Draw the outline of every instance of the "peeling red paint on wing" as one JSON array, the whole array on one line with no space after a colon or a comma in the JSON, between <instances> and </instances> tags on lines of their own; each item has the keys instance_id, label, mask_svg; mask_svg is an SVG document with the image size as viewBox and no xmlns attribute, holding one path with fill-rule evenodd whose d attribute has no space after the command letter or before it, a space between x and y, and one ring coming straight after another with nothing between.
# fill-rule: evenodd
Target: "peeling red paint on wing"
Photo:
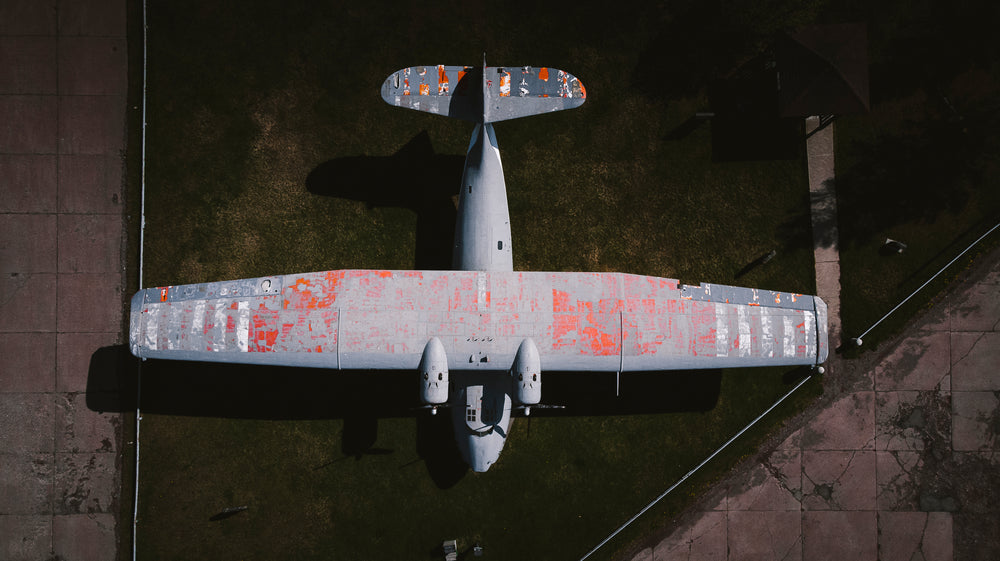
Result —
<instances>
[{"instance_id":1,"label":"peeling red paint on wing","mask_svg":"<svg viewBox=\"0 0 1000 561\"><path fill-rule=\"evenodd\" d=\"M449 80L445 70L445 65L438 65L438 95L449 95Z\"/></svg>"},{"instance_id":2,"label":"peeling red paint on wing","mask_svg":"<svg viewBox=\"0 0 1000 561\"><path fill-rule=\"evenodd\" d=\"M569 295L567 292L555 289L552 289L552 298L553 304L552 311L556 313L563 312L572 312L576 310L569 305Z\"/></svg>"},{"instance_id":3,"label":"peeling red paint on wing","mask_svg":"<svg viewBox=\"0 0 1000 561\"><path fill-rule=\"evenodd\" d=\"M578 331L579 317L573 314L554 314L552 317L552 322L550 330L553 347L555 349L562 349L568 346L575 345L577 341L574 337L573 339L566 338L567 334Z\"/></svg>"}]
</instances>

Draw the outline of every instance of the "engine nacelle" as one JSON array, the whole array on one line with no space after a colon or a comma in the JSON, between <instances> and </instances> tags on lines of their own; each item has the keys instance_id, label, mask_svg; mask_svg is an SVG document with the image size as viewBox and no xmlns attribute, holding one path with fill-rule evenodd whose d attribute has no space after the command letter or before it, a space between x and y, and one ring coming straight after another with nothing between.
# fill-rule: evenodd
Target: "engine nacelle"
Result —
<instances>
[{"instance_id":1,"label":"engine nacelle","mask_svg":"<svg viewBox=\"0 0 1000 561\"><path fill-rule=\"evenodd\" d=\"M434 337L428 341L423 352L418 368L421 381L421 400L427 405L440 405L448 402L449 390L449 379L448 360L442 343L438 338ZM437 411L433 408L432 413Z\"/></svg>"},{"instance_id":2,"label":"engine nacelle","mask_svg":"<svg viewBox=\"0 0 1000 561\"><path fill-rule=\"evenodd\" d=\"M511 373L516 394L516 398L519 405L529 406L538 404L541 399L541 376L540 357L537 347L532 339L528 338L523 340L516 354ZM530 410L526 409L526 414Z\"/></svg>"}]
</instances>

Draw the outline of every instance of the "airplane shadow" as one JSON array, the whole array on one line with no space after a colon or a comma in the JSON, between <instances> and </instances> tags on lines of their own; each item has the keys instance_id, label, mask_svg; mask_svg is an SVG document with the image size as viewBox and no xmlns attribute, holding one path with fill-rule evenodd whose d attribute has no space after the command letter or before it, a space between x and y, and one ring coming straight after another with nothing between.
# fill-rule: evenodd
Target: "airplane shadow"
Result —
<instances>
[{"instance_id":1,"label":"airplane shadow","mask_svg":"<svg viewBox=\"0 0 1000 561\"><path fill-rule=\"evenodd\" d=\"M451 416L446 410L433 417L419 408L417 374L409 372L334 371L323 369L151 360L142 363L142 409L143 413L220 418L276 420L344 419L340 456L314 469L345 460L361 461L365 456L391 454L392 450L376 447L379 419L416 416L416 450L436 485L445 489L457 483L468 471L454 441ZM720 395L722 370L696 370L622 374L617 395L615 373L545 372L542 403L565 406L561 409L536 409L532 416L595 416L707 411L715 407ZM100 348L91 357L86 396L88 409L104 412L135 412L138 362L123 345Z\"/></svg>"},{"instance_id":2,"label":"airplane shadow","mask_svg":"<svg viewBox=\"0 0 1000 561\"><path fill-rule=\"evenodd\" d=\"M306 180L306 189L313 194L362 201L370 208L381 207L397 207L412 210L417 216L415 265L418 270L445 270L450 268L452 246L456 217L456 207L453 197L457 196L464 164L464 156L435 154L427 131L423 131L415 136L394 155L385 157L363 156L338 158L322 163L309 173Z\"/></svg>"}]
</instances>

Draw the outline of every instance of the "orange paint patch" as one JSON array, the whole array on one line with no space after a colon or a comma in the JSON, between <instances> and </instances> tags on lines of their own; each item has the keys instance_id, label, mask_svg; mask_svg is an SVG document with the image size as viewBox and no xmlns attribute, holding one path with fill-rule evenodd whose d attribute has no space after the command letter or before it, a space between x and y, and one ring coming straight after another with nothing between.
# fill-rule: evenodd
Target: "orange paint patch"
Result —
<instances>
[{"instance_id":1,"label":"orange paint patch","mask_svg":"<svg viewBox=\"0 0 1000 561\"><path fill-rule=\"evenodd\" d=\"M419 93L422 97L423 96L429 95L430 91L430 87L429 84L423 83L419 85Z\"/></svg>"},{"instance_id":2,"label":"orange paint patch","mask_svg":"<svg viewBox=\"0 0 1000 561\"><path fill-rule=\"evenodd\" d=\"M449 92L449 80L445 71L445 65L438 65L438 95L447 95Z\"/></svg>"},{"instance_id":3,"label":"orange paint patch","mask_svg":"<svg viewBox=\"0 0 1000 561\"><path fill-rule=\"evenodd\" d=\"M544 81L548 81L549 75L548 68L544 67L543 67L539 69L538 77L539 79Z\"/></svg>"},{"instance_id":4,"label":"orange paint patch","mask_svg":"<svg viewBox=\"0 0 1000 561\"><path fill-rule=\"evenodd\" d=\"M569 304L569 293L555 289L552 292L553 304L553 312L557 313L560 312L572 312L576 310Z\"/></svg>"},{"instance_id":5,"label":"orange paint patch","mask_svg":"<svg viewBox=\"0 0 1000 561\"><path fill-rule=\"evenodd\" d=\"M553 315L552 332L553 348L560 349L576 343L576 339L568 339L564 337L568 334L577 331L579 323L579 316L568 314Z\"/></svg>"},{"instance_id":6,"label":"orange paint patch","mask_svg":"<svg viewBox=\"0 0 1000 561\"><path fill-rule=\"evenodd\" d=\"M583 330L584 340L593 355L600 356L607 356L619 353L619 346L614 336L601 331L594 327L588 327ZM586 349L581 349L582 353L586 354Z\"/></svg>"}]
</instances>

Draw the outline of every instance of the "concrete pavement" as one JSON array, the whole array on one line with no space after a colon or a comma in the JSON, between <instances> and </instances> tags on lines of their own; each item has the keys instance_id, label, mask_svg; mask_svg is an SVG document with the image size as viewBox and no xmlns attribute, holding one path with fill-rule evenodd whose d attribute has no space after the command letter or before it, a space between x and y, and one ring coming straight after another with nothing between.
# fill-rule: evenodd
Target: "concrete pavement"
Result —
<instances>
[{"instance_id":1,"label":"concrete pavement","mask_svg":"<svg viewBox=\"0 0 1000 561\"><path fill-rule=\"evenodd\" d=\"M95 351L122 342L123 258L123 157L125 145L127 71L126 6L124 0L0 0L0 243L0 412L0 558L7 560L72 559L113 559L117 556L121 452L121 415L91 410L96 393L116 391L116 387L88 387Z\"/></svg>"},{"instance_id":2,"label":"concrete pavement","mask_svg":"<svg viewBox=\"0 0 1000 561\"><path fill-rule=\"evenodd\" d=\"M771 559L798 560L935 560L1000 558L996 529L1000 527L1000 361L1000 253L999 249L979 259L967 278L894 341L849 362L835 356L825 383L830 397L788 424L793 431L764 449L747 469L739 470L719 484L679 521L670 534L634 555L633 561Z\"/></svg>"}]
</instances>

